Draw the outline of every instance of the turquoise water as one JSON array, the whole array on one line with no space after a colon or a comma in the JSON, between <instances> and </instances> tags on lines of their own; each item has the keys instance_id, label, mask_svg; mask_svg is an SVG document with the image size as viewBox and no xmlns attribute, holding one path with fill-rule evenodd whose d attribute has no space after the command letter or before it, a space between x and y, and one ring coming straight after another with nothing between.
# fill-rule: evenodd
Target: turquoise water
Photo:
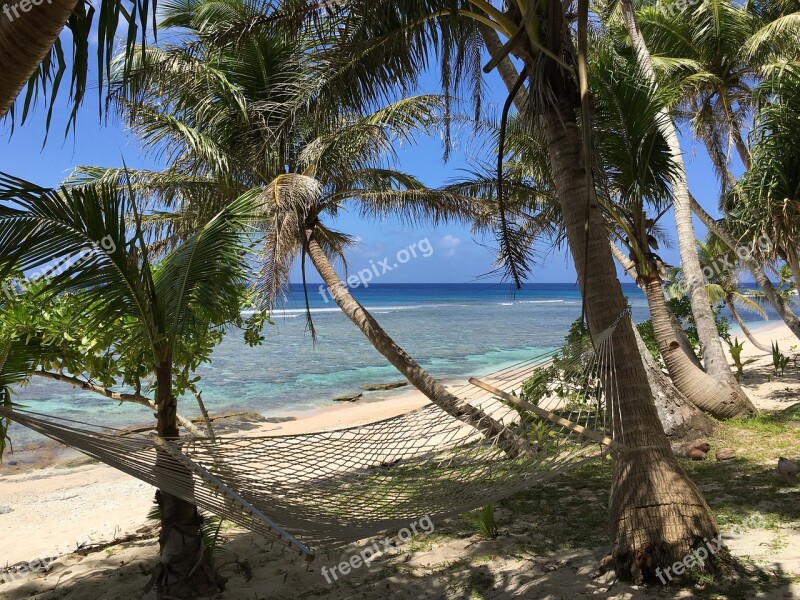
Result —
<instances>
[{"instance_id":1,"label":"turquoise water","mask_svg":"<svg viewBox=\"0 0 800 600\"><path fill-rule=\"evenodd\" d=\"M360 302L369 309L390 335L433 375L440 377L480 374L522 361L560 345L570 323L580 315L581 301L576 284L529 284L514 293L504 284L378 284L352 290ZM301 288L294 285L274 319L274 325L264 328L265 343L253 349L244 344L240 331L231 332L214 352L211 363L200 368L200 388L209 411L240 409L269 415L284 414L330 405L333 397L358 390L359 386L401 380L399 375L330 301L326 303L316 285L309 290L312 314L318 337L315 346L306 330ZM17 401L37 411L113 426L149 422L152 418L146 409L133 405L119 405L98 395L74 389L62 383L35 379L28 387L18 390ZM636 322L649 318L645 298L633 284L624 285ZM178 410L188 416L198 414L193 396L181 398ZM11 438L18 443L32 441L31 435L14 428Z\"/></svg>"}]
</instances>

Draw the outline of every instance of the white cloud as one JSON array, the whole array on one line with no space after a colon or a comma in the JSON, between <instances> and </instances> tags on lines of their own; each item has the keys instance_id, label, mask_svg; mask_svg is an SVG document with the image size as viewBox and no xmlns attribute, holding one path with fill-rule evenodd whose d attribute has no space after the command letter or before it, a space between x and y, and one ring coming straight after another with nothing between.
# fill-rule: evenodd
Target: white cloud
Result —
<instances>
[{"instance_id":1,"label":"white cloud","mask_svg":"<svg viewBox=\"0 0 800 600\"><path fill-rule=\"evenodd\" d=\"M453 236L452 234L448 234L439 240L437 245L442 249L445 257L452 257L456 255L457 248L461 245L462 241L459 237Z\"/></svg>"}]
</instances>

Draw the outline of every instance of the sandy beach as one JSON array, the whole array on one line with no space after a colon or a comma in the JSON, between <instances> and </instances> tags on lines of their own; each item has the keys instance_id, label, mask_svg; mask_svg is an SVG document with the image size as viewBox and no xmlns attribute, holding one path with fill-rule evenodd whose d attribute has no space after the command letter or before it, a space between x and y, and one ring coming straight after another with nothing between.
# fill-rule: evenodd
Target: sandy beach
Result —
<instances>
[{"instance_id":1,"label":"sandy beach","mask_svg":"<svg viewBox=\"0 0 800 600\"><path fill-rule=\"evenodd\" d=\"M49 565L43 573L1 572L0 597L11 599L36 598L138 598L147 579L148 565L156 560L157 544L153 537L154 524L145 519L153 500L153 488L69 449L34 464L30 458L0 469L0 568L37 560ZM408 544L396 551L398 556L407 554L407 568L401 573L386 566L392 563L389 554L347 581L353 584L370 577L379 583L353 597L347 584L326 587L318 572L306 571L304 565L284 559L260 537L233 529L225 533L226 553L237 557L224 571L234 584L219 598L297 598L303 590L311 597L321 588L329 598L379 598L381 591L394 586L413 591L430 590L428 597L449 597L445 580L433 578L427 588L420 581L436 572L435 564L464 561L477 550L462 539L437 536L435 541ZM571 594L595 593L608 598L633 598L645 593L624 585L603 580L589 578L600 557L584 550L566 550L562 556L524 557L503 554L504 544L511 545L510 537L477 544L498 557L482 566L496 579L503 576L502 594L481 597L572 598ZM243 435L284 435L342 428L403 414L427 404L427 399L414 389L403 388L378 401L337 402L320 409L268 419L247 431ZM767 529L755 528L743 533L724 532L727 545L735 555L762 554L785 573L793 573L794 581L776 597L800 597L796 576L800 571L800 530L796 525L780 532L785 543L776 552ZM759 410L781 410L799 400L800 384L796 373L777 379L768 376L772 359L746 343L745 355L758 361L746 366L742 384ZM782 323L768 323L758 328L755 334L762 343L778 342L784 353L797 341ZM15 455L6 455L4 463L15 460ZM448 381L453 388L465 382Z\"/></svg>"}]
</instances>

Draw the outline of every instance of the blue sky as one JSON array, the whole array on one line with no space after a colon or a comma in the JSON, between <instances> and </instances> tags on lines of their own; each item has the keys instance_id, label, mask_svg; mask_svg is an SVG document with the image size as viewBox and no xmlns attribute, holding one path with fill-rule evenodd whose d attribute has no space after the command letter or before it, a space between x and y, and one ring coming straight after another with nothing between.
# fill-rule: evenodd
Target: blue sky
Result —
<instances>
[{"instance_id":1,"label":"blue sky","mask_svg":"<svg viewBox=\"0 0 800 600\"><path fill-rule=\"evenodd\" d=\"M80 114L76 134L62 137L68 113L63 100L56 108L47 144L43 148L45 111L41 105L23 126L16 125L12 136L9 118L0 125L0 170L44 186L55 186L77 165L120 166L124 163L133 168L158 168L164 165L144 154L137 141L126 133L118 120L112 117L102 123L98 116L96 90L90 92ZM419 256L380 277L382 283L429 282L471 282L493 270L494 240L475 238L466 226L452 223L435 228L423 225L411 227L395 221L378 222L362 220L349 214L340 218L334 227L357 237L360 242L347 258L351 271L369 266L370 260L378 262L388 257L393 265L396 254L412 244L427 241L433 249L429 256ZM463 169L468 168L472 157L456 142L456 150L448 163L443 162L439 138L425 138L415 145L400 148L401 168L415 175L429 186L438 185L458 176ZM704 149L685 136L683 142L691 190L712 215L717 215L718 184ZM571 260L565 251L551 253L536 266L530 282L575 282L575 275ZM505 100L505 89L495 72L485 77L489 103L498 106ZM661 252L666 261L673 264L680 262L674 244ZM425 78L423 92L438 92L436 77ZM669 214L661 220L674 241L673 215ZM698 237L704 237L704 228L696 222ZM320 280L310 268L309 279L314 283ZM299 281L299 268L295 266L292 281Z\"/></svg>"}]
</instances>

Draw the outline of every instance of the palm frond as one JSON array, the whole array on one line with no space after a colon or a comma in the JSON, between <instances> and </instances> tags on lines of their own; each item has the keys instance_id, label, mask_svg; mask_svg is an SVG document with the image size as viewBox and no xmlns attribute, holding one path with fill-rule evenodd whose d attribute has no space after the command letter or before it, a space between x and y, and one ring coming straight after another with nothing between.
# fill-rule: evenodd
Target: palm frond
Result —
<instances>
[{"instance_id":1,"label":"palm frond","mask_svg":"<svg viewBox=\"0 0 800 600\"><path fill-rule=\"evenodd\" d=\"M14 120L17 109L21 108L20 122L24 123L39 101L43 101L47 109L46 125L45 129L48 133L53 111L63 86L69 81L68 99L69 115L65 133L75 129L79 110L89 89L90 47L96 46L96 61L97 89L102 105L104 91L111 78L112 64L115 53L119 48L118 32L125 35L117 61L121 70L128 73L130 67L130 61L139 43L146 44L150 32L156 39L157 27L155 16L157 9L156 0L99 0L97 8L88 2L79 2L66 23L71 43L63 35L56 40L49 53L28 80L20 107L14 107L8 112ZM6 22L7 30L4 35L15 35L13 22ZM65 59L66 53L72 56L70 62ZM69 69L70 76L65 78ZM66 49L69 44L71 52Z\"/></svg>"},{"instance_id":2,"label":"palm frond","mask_svg":"<svg viewBox=\"0 0 800 600\"><path fill-rule=\"evenodd\" d=\"M739 292L733 292L731 295L731 302L739 308L746 311L760 315L763 319L768 320L768 315L761 305L753 299Z\"/></svg>"},{"instance_id":3,"label":"palm frond","mask_svg":"<svg viewBox=\"0 0 800 600\"><path fill-rule=\"evenodd\" d=\"M0 257L0 278L6 277L15 269L48 282L42 293L51 298L61 293L83 291L83 296L93 303L92 314L98 324L126 314L145 323L150 323L151 296L146 275L143 271L144 256L135 239L128 235L127 218L131 207L124 193L110 185L79 189L63 188L59 191L44 188L0 172Z\"/></svg>"},{"instance_id":4,"label":"palm frond","mask_svg":"<svg viewBox=\"0 0 800 600\"><path fill-rule=\"evenodd\" d=\"M257 212L257 202L262 190L256 189L245 193L216 215L213 219L164 257L155 270L153 279L164 331L174 338L179 339L193 319L218 324L234 321L239 315L247 280L246 257L248 250L246 241L253 225L260 216Z\"/></svg>"}]
</instances>

